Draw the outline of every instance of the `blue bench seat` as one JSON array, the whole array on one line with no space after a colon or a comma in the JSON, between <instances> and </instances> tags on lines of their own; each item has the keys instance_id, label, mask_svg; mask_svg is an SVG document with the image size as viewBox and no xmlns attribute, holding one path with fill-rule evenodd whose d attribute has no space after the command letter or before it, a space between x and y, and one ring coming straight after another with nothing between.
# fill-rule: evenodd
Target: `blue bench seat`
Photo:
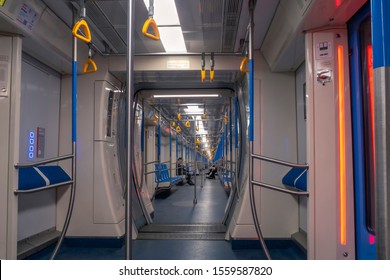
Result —
<instances>
[{"instance_id":1,"label":"blue bench seat","mask_svg":"<svg viewBox=\"0 0 390 280\"><path fill-rule=\"evenodd\" d=\"M20 168L18 174L18 190L31 190L41 188L47 186L66 182L72 180L68 174L59 166L48 166L44 165L46 166L41 166L24 168Z\"/></svg>"},{"instance_id":2,"label":"blue bench seat","mask_svg":"<svg viewBox=\"0 0 390 280\"><path fill-rule=\"evenodd\" d=\"M169 171L166 164L155 164L155 171L156 169L155 176L155 183L170 183L171 185L175 185L183 181L182 177L181 176L177 176L171 177L170 178Z\"/></svg>"},{"instance_id":3,"label":"blue bench seat","mask_svg":"<svg viewBox=\"0 0 390 280\"><path fill-rule=\"evenodd\" d=\"M287 186L294 187L301 190L306 192L307 190L307 169L298 167L294 167L286 173L282 180L282 183Z\"/></svg>"}]
</instances>

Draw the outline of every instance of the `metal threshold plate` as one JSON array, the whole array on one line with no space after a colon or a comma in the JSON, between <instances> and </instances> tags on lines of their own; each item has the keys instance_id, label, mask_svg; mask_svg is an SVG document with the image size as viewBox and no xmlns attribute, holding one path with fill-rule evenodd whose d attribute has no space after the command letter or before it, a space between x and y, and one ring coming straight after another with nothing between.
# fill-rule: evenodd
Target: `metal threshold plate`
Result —
<instances>
[{"instance_id":1,"label":"metal threshold plate","mask_svg":"<svg viewBox=\"0 0 390 280\"><path fill-rule=\"evenodd\" d=\"M212 240L224 240L226 231L226 226L221 224L150 224L140 229L137 239L144 240L180 239Z\"/></svg>"}]
</instances>

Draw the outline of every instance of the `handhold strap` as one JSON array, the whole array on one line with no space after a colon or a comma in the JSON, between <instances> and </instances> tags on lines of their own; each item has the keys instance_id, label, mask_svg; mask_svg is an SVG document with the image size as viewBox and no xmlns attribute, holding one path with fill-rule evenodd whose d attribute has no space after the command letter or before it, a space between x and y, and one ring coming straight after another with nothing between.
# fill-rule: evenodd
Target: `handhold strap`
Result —
<instances>
[{"instance_id":1,"label":"handhold strap","mask_svg":"<svg viewBox=\"0 0 390 280\"><path fill-rule=\"evenodd\" d=\"M82 19L75 23L75 24L72 30L72 34L77 38L87 43L90 43L91 41L91 33L89 27L87 23L84 19ZM84 34L84 35L80 33L79 32L81 28Z\"/></svg>"}]
</instances>

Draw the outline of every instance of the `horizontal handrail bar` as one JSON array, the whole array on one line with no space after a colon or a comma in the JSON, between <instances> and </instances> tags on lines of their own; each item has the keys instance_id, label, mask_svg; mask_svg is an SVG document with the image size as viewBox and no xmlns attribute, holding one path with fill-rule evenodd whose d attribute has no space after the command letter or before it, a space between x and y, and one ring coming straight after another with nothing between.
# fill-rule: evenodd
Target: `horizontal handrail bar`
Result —
<instances>
[{"instance_id":1,"label":"horizontal handrail bar","mask_svg":"<svg viewBox=\"0 0 390 280\"><path fill-rule=\"evenodd\" d=\"M153 164L158 162L158 160L154 160L156 161L147 162L149 163L144 163L144 165L148 165Z\"/></svg>"},{"instance_id":2,"label":"horizontal handrail bar","mask_svg":"<svg viewBox=\"0 0 390 280\"><path fill-rule=\"evenodd\" d=\"M256 159L263 160L265 161L274 163L286 166L293 167L298 167L308 169L309 167L308 165L302 164L298 164L284 161L267 157L255 154L251 154L251 158L252 157Z\"/></svg>"},{"instance_id":3,"label":"horizontal handrail bar","mask_svg":"<svg viewBox=\"0 0 390 280\"><path fill-rule=\"evenodd\" d=\"M155 170L153 171L152 171L144 173L144 175L147 175L152 174L158 172L160 172L160 170Z\"/></svg>"},{"instance_id":4,"label":"horizontal handrail bar","mask_svg":"<svg viewBox=\"0 0 390 280\"><path fill-rule=\"evenodd\" d=\"M45 160L39 161L33 163L23 164L19 163L15 165L15 168L24 168L33 167L49 163L65 160L73 158L74 155L72 153L71 155L67 155L53 158Z\"/></svg>"},{"instance_id":5,"label":"horizontal handrail bar","mask_svg":"<svg viewBox=\"0 0 390 280\"><path fill-rule=\"evenodd\" d=\"M44 187L27 190L14 190L14 195L19 194L32 193L46 190L62 186L66 185L73 184L73 180L69 180L71 181L67 181L55 184L49 185Z\"/></svg>"},{"instance_id":6,"label":"horizontal handrail bar","mask_svg":"<svg viewBox=\"0 0 390 280\"><path fill-rule=\"evenodd\" d=\"M252 180L251 182L254 186L255 185L273 190L277 191L294 195L303 196L309 196L309 193L304 191L297 190L297 191L290 189L285 188L276 186L275 185L267 184L265 183Z\"/></svg>"}]
</instances>

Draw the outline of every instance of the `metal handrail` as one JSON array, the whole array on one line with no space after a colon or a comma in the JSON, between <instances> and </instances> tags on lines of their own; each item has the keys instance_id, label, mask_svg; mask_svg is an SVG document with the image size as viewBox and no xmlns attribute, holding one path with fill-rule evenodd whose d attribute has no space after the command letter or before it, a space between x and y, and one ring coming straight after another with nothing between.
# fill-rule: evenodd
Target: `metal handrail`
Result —
<instances>
[{"instance_id":1,"label":"metal handrail","mask_svg":"<svg viewBox=\"0 0 390 280\"><path fill-rule=\"evenodd\" d=\"M294 195L303 196L309 196L309 194L308 192L299 190L300 189L294 190L292 187L291 189L287 188L280 187L262 182L252 180L251 183L258 186L270 189L277 191Z\"/></svg>"},{"instance_id":2,"label":"metal handrail","mask_svg":"<svg viewBox=\"0 0 390 280\"><path fill-rule=\"evenodd\" d=\"M158 160L154 160L156 161L147 162L149 163L144 163L144 165L148 165L153 164L159 162Z\"/></svg>"},{"instance_id":3,"label":"metal handrail","mask_svg":"<svg viewBox=\"0 0 390 280\"><path fill-rule=\"evenodd\" d=\"M271 157L266 157L261 155L253 154L252 152L251 157L253 158L270 162L281 165L292 167L296 167L308 169L309 167L308 165L302 164L298 164L289 162L276 159L270 158Z\"/></svg>"},{"instance_id":4,"label":"metal handrail","mask_svg":"<svg viewBox=\"0 0 390 280\"><path fill-rule=\"evenodd\" d=\"M73 180L69 180L71 181L67 181L55 184L45 186L45 187L36 188L27 190L14 190L14 194L20 194L33 193L50 189L62 186L67 185L73 184Z\"/></svg>"},{"instance_id":5,"label":"metal handrail","mask_svg":"<svg viewBox=\"0 0 390 280\"><path fill-rule=\"evenodd\" d=\"M17 163L14 167L17 169L22 168L26 168L33 167L37 166L54 162L61 161L73 158L73 154L69 155L67 155L53 158L45 160L39 161L37 161L33 163L21 164L23 163Z\"/></svg>"},{"instance_id":6,"label":"metal handrail","mask_svg":"<svg viewBox=\"0 0 390 280\"><path fill-rule=\"evenodd\" d=\"M152 174L158 172L160 172L160 170L155 170L148 172L144 173L144 175L147 175Z\"/></svg>"}]
</instances>

